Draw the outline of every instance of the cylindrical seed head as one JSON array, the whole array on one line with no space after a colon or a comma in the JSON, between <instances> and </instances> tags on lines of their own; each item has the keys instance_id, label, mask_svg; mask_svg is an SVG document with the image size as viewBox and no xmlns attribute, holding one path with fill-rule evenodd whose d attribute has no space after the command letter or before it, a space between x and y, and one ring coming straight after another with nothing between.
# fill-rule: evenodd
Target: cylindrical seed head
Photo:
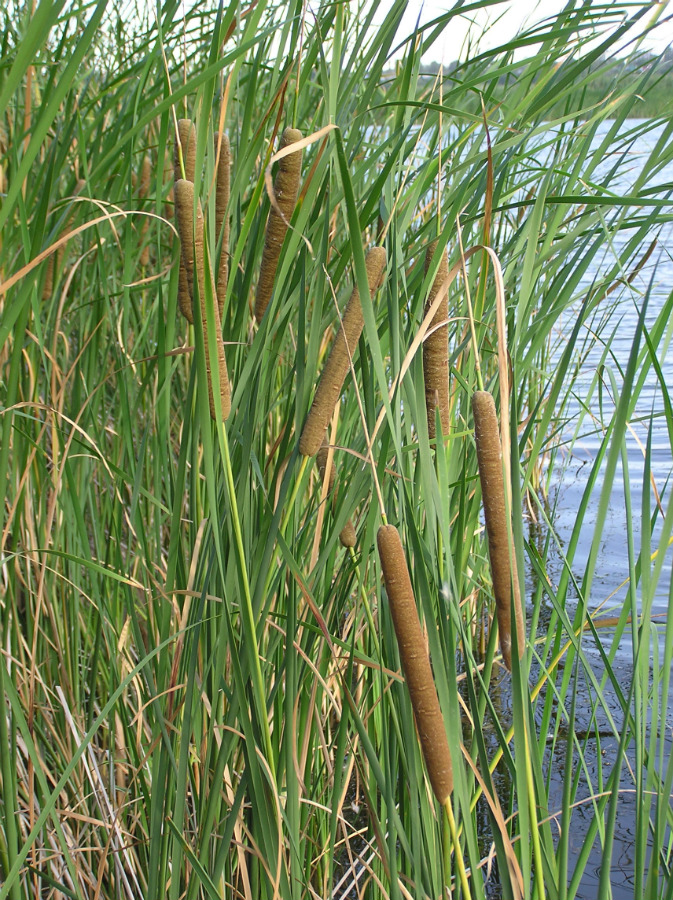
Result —
<instances>
[{"instance_id":1,"label":"cylindrical seed head","mask_svg":"<svg viewBox=\"0 0 673 900\"><path fill-rule=\"evenodd\" d=\"M226 134L221 134L215 133L214 138L215 151L220 146L220 154L217 167L216 190L216 210L215 231L216 237L219 241L221 235L221 247L217 275L217 291L219 303L220 315L222 317L228 279L229 247L229 223L228 210L230 191L230 170L231 164L230 143Z\"/></svg>"},{"instance_id":2,"label":"cylindrical seed head","mask_svg":"<svg viewBox=\"0 0 673 900\"><path fill-rule=\"evenodd\" d=\"M188 119L179 119L177 125L177 130L174 148L174 157L173 162L175 182L183 180L193 184L195 173L196 149L196 129L194 123ZM190 324L193 324L193 310L191 292L191 276L188 276L181 256L179 267L178 302L180 310ZM184 164L185 177L184 180L180 163L180 153ZM178 219L178 201L174 191L174 198L176 206L175 214Z\"/></svg>"},{"instance_id":3,"label":"cylindrical seed head","mask_svg":"<svg viewBox=\"0 0 673 900\"><path fill-rule=\"evenodd\" d=\"M200 200L198 203L194 222L194 184L181 179L175 183L176 210L181 241L182 258L186 274L188 291L193 295L195 275L199 298L208 383L210 415L214 420L217 416L213 390L213 367L211 357L207 324L206 289L206 274L204 252L204 223ZM226 364L219 312L214 284L211 279L212 294L214 299L216 357L216 363L219 375L220 397L223 420L228 417L231 407L230 388Z\"/></svg>"},{"instance_id":4,"label":"cylindrical seed head","mask_svg":"<svg viewBox=\"0 0 673 900\"><path fill-rule=\"evenodd\" d=\"M434 315L427 335L423 344L423 366L427 417L429 438L434 440L436 433L435 421L436 417L435 408L439 407L442 430L446 436L449 429L449 365L448 324L439 325L448 321L448 297L444 297ZM448 259L444 251L424 309L426 313L434 301L440 288L448 279ZM425 261L425 272L427 273L437 246L437 241L433 241L427 249Z\"/></svg>"},{"instance_id":5,"label":"cylindrical seed head","mask_svg":"<svg viewBox=\"0 0 673 900\"><path fill-rule=\"evenodd\" d=\"M138 194L140 198L144 199L148 197L150 188L151 172L151 163L149 155L147 153L143 158L141 168L138 190ZM143 215L140 230L140 235L141 243L144 243L149 225L149 219ZM141 265L146 266L149 264L149 245L145 244L141 252L140 261Z\"/></svg>"},{"instance_id":6,"label":"cylindrical seed head","mask_svg":"<svg viewBox=\"0 0 673 900\"><path fill-rule=\"evenodd\" d=\"M174 191L176 224L180 236L181 250L178 296L180 310L191 325L194 321L192 296L193 290L194 253L193 244L194 188L193 182L183 179L178 179L175 183Z\"/></svg>"},{"instance_id":7,"label":"cylindrical seed head","mask_svg":"<svg viewBox=\"0 0 673 900\"><path fill-rule=\"evenodd\" d=\"M419 619L404 551L398 531L393 525L385 525L378 528L377 543L403 670L414 713L422 751L434 793L442 805L452 794L453 778L451 757L433 676Z\"/></svg>"},{"instance_id":8,"label":"cylindrical seed head","mask_svg":"<svg viewBox=\"0 0 673 900\"><path fill-rule=\"evenodd\" d=\"M328 359L322 372L314 398L301 435L299 446L300 452L306 456L314 456L318 451L326 433L328 425L340 396L350 365L350 359L354 353L363 328L364 322L357 284L353 289ZM369 291L372 296L379 286L385 269L386 253L384 248L374 247L367 253L366 264Z\"/></svg>"},{"instance_id":9,"label":"cylindrical seed head","mask_svg":"<svg viewBox=\"0 0 673 900\"><path fill-rule=\"evenodd\" d=\"M302 150L289 154L278 162L278 169L274 185L274 194L282 217L272 205L268 218L260 272L256 293L254 314L257 321L261 321L270 301L282 246L297 200L301 174ZM301 140L302 134L298 129L286 128L281 137L279 149L283 149L288 146Z\"/></svg>"},{"instance_id":10,"label":"cylindrical seed head","mask_svg":"<svg viewBox=\"0 0 673 900\"><path fill-rule=\"evenodd\" d=\"M142 161L141 166L140 176L138 184L138 194L140 198L147 198L149 194L151 175L151 163L149 155L145 154Z\"/></svg>"},{"instance_id":11,"label":"cylindrical seed head","mask_svg":"<svg viewBox=\"0 0 673 900\"><path fill-rule=\"evenodd\" d=\"M506 667L511 671L511 607L513 598L515 613L519 658L523 655L525 647L525 630L518 578L513 547L510 566L510 541L511 527L507 520L500 437L494 399L488 391L476 391L472 398L472 408L475 425L475 438L485 520L501 650Z\"/></svg>"},{"instance_id":12,"label":"cylindrical seed head","mask_svg":"<svg viewBox=\"0 0 673 900\"><path fill-rule=\"evenodd\" d=\"M197 210L194 235L194 265L196 273L199 296L208 385L210 415L213 420L217 420L217 414L214 397L214 369L209 342L207 314L206 278L204 236L204 220L199 200ZM231 396L222 335L222 331L216 292L211 270L211 291L214 302L215 351L220 393L220 402L223 421L228 418L231 408Z\"/></svg>"},{"instance_id":13,"label":"cylindrical seed head","mask_svg":"<svg viewBox=\"0 0 673 900\"><path fill-rule=\"evenodd\" d=\"M195 124L190 119L179 119L177 125L177 131L174 149L174 177L176 181L183 178L182 169L180 163L180 153L184 165L184 178L188 181L194 182L195 178L196 152L197 137Z\"/></svg>"}]
</instances>

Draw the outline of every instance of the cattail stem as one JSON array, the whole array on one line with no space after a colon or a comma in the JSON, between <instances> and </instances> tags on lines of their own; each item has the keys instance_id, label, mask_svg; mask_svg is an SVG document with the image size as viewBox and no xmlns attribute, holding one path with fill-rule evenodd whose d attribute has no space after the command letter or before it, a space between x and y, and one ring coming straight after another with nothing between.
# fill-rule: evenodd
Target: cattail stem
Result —
<instances>
[{"instance_id":1,"label":"cattail stem","mask_svg":"<svg viewBox=\"0 0 673 900\"><path fill-rule=\"evenodd\" d=\"M472 408L475 425L475 437L485 519L501 649L505 665L511 672L511 607L514 606L517 635L517 647L520 659L525 648L525 631L519 584L510 523L507 516L501 446L495 405L492 395L485 391L476 391L472 398Z\"/></svg>"},{"instance_id":2,"label":"cattail stem","mask_svg":"<svg viewBox=\"0 0 673 900\"><path fill-rule=\"evenodd\" d=\"M297 200L301 175L302 151L298 151L289 154L278 161L278 170L274 184L273 191L278 209L272 206L267 223L265 242L256 293L254 314L256 320L260 322L268 306L271 297L282 246ZM294 128L286 128L281 137L279 150L301 140L302 136L300 131Z\"/></svg>"},{"instance_id":3,"label":"cattail stem","mask_svg":"<svg viewBox=\"0 0 673 900\"><path fill-rule=\"evenodd\" d=\"M457 216L456 223L459 244L461 264L465 289L468 312L468 316L473 356L478 387L482 391L484 387L481 368L474 313L471 298L469 283L466 266L467 255L472 254L476 248L471 248L466 255L464 248L462 237L462 227L460 221L460 216Z\"/></svg>"},{"instance_id":4,"label":"cattail stem","mask_svg":"<svg viewBox=\"0 0 673 900\"><path fill-rule=\"evenodd\" d=\"M453 777L451 757L433 676L419 619L404 551L398 531L393 525L382 525L378 530L377 543L403 670L411 700L422 750L433 791L442 806L449 800L453 789Z\"/></svg>"},{"instance_id":5,"label":"cattail stem","mask_svg":"<svg viewBox=\"0 0 673 900\"><path fill-rule=\"evenodd\" d=\"M299 449L304 456L315 456L321 446L349 369L352 356L364 326L364 322L357 284L353 290L331 350L329 357L321 375L315 395L300 438ZM365 261L370 295L374 294L379 285L385 268L386 252L382 247L374 247L368 253Z\"/></svg>"},{"instance_id":6,"label":"cattail stem","mask_svg":"<svg viewBox=\"0 0 673 900\"><path fill-rule=\"evenodd\" d=\"M439 407L441 425L444 436L449 432L450 413L448 376L449 372L448 322L448 296L445 296L433 318L428 333L423 344L423 366L428 430L430 441L436 437L436 419L435 408ZM448 279L448 257L444 251L426 303L426 315L440 288ZM426 275L432 263L438 242L434 240L428 247L425 260L425 269Z\"/></svg>"},{"instance_id":7,"label":"cattail stem","mask_svg":"<svg viewBox=\"0 0 673 900\"><path fill-rule=\"evenodd\" d=\"M207 314L205 253L204 240L204 222L200 202L197 202L196 221L194 221L194 187L193 183L180 179L175 184L175 198L183 259L187 273L188 281L193 294L195 280L198 291L205 353L211 419L217 420L217 415L213 387L213 371ZM230 413L231 405L230 388L223 345L221 325L215 290L211 272L210 280L212 297L214 301L215 349L219 380L220 400L222 417L225 421Z\"/></svg>"},{"instance_id":8,"label":"cattail stem","mask_svg":"<svg viewBox=\"0 0 673 900\"><path fill-rule=\"evenodd\" d=\"M466 870L458 837L458 832L450 797L444 802L444 807L450 831L458 873L464 900L471 900L471 894Z\"/></svg>"},{"instance_id":9,"label":"cattail stem","mask_svg":"<svg viewBox=\"0 0 673 900\"><path fill-rule=\"evenodd\" d=\"M355 575L356 581L359 586L360 597L360 601L364 610L373 644L376 655L380 654L380 644L378 638L378 628L372 612L369 595L361 574L356 554L354 548L350 547L348 550Z\"/></svg>"}]
</instances>

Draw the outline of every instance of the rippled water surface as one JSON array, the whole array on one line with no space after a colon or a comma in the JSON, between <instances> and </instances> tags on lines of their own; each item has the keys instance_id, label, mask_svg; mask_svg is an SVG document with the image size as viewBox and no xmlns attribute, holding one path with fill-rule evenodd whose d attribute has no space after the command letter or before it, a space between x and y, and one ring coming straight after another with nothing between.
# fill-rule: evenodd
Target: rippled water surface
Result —
<instances>
[{"instance_id":1,"label":"rippled water surface","mask_svg":"<svg viewBox=\"0 0 673 900\"><path fill-rule=\"evenodd\" d=\"M673 289L673 227L669 224L643 242L643 254L656 236L658 245L628 291L614 304L609 297L605 303L606 311L614 306L606 325L600 322L603 341L611 345L607 358L600 341L583 362L575 387L576 397L566 411L571 418L565 436L571 437L580 405L592 383L600 380L602 387L594 389L590 416L586 416L565 468L553 494L556 527L563 543L567 543L574 528L578 509L615 406L611 376L621 392L622 372L627 366L643 305L647 303L645 318L646 328L653 325ZM665 511L673 465L668 427L664 413L664 393L655 367L650 364L630 422L627 440L627 478L630 486L631 520L636 541L640 543L645 448L650 441L651 487L648 491L652 512L659 496ZM624 599L622 584L628 576L628 559L626 549L624 466L619 463L607 518L601 534L601 548L590 604L594 609L616 592L611 605ZM583 526L573 569L577 573L583 572L593 537L601 482L599 477ZM659 127L647 139L641 138L629 174L613 185L616 191L627 191L640 172L640 159L649 154L661 132ZM631 236L627 231L606 245L604 254L583 280L588 291L597 273L611 268L616 255ZM666 390L673 391L673 348L668 348L665 338L656 353ZM663 614L667 612L671 561L670 552L656 593L654 613ZM658 172L657 183L673 183L673 164ZM568 332L574 323L570 314L565 322L558 323L559 333ZM657 527L651 541L656 547Z\"/></svg>"},{"instance_id":2,"label":"rippled water surface","mask_svg":"<svg viewBox=\"0 0 673 900\"><path fill-rule=\"evenodd\" d=\"M652 327L670 297L673 286L673 228L669 224L643 241L642 254L656 236L658 245L630 287L606 299L604 310L580 333L580 347L590 328L600 331L602 339L583 360L565 413L568 418L564 436L569 445L562 452L563 463L553 478L549 497L551 514L562 547L553 560L549 573L553 583L557 583L563 566L562 553L568 546L601 446L622 390L623 374L628 364L639 319L645 306L645 327ZM673 464L668 426L664 413L666 393L673 391L673 347L667 346L671 335L665 334L656 352L660 373L653 364L640 365L637 371L646 375L630 421L624 453L618 464L606 519L599 532L600 541L595 573L588 599L589 609L617 617L626 601L629 570L626 517L630 518L635 554L640 553L643 528L651 530L651 551L657 548L662 516L657 516L652 530L644 510L653 518L658 502L663 512L667 511ZM635 841L636 803L633 780L625 767L612 860L612 889L615 900L634 897L632 878ZM601 739L600 724L590 720L588 705L581 705L576 729L588 728L598 732L598 739L586 743L585 761L593 777L602 764L609 767L616 758L617 743L608 726ZM582 525L571 571L580 581L583 576L594 538L606 465L603 461ZM613 632L606 628L599 633L606 649L614 649L614 672L626 691L631 681L633 658L630 631L627 626L618 647L611 648ZM660 646L670 601L672 547L664 548L661 575L652 596L653 619L660 622ZM661 132L658 128L629 153L630 168L614 185L615 192L628 193L641 170L642 159L649 154ZM596 276L608 271L631 235L627 232L609 242L581 284L589 292ZM571 872L594 813L591 804L578 807L571 831L570 861ZM596 842L577 896L588 900L597 896L602 853ZM552 800L560 802L566 761L546 759L552 770ZM604 673L602 657L590 633L583 638L585 653L599 679ZM654 723L670 758L673 711L669 703L668 721ZM608 686L605 693L610 713L621 728L623 713L614 691ZM657 172L657 184L673 184L672 164ZM569 313L565 321L558 323L558 335L569 334L576 319ZM591 390L589 409L578 428L578 418L585 398ZM651 471L648 484L644 459L648 442ZM561 338L555 352L560 356L564 346ZM636 123L626 122L625 131Z\"/></svg>"}]
</instances>

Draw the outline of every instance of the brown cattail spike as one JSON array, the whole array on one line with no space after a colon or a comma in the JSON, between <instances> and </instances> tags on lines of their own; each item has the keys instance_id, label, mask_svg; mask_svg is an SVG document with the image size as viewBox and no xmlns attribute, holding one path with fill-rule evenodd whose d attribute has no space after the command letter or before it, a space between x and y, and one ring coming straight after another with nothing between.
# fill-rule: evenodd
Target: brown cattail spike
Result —
<instances>
[{"instance_id":1,"label":"brown cattail spike","mask_svg":"<svg viewBox=\"0 0 673 900\"><path fill-rule=\"evenodd\" d=\"M349 519L339 535L339 540L343 547L348 548L355 548L357 541L357 535L351 519Z\"/></svg>"},{"instance_id":2,"label":"brown cattail spike","mask_svg":"<svg viewBox=\"0 0 673 900\"><path fill-rule=\"evenodd\" d=\"M195 278L198 291L204 344L209 396L209 405L211 418L217 418L213 389L213 368L211 357L207 319L206 279L204 237L204 223L200 200L197 204L196 221L194 221L194 185L190 182L180 179L175 183L175 197L183 260L187 274L188 282L193 292ZM225 421L228 416L231 408L230 389L215 287L211 276L211 292L214 300L215 338L222 416Z\"/></svg>"},{"instance_id":3,"label":"brown cattail spike","mask_svg":"<svg viewBox=\"0 0 673 900\"><path fill-rule=\"evenodd\" d=\"M221 247L217 272L217 292L219 303L220 318L222 315L228 280L229 242L229 223L228 210L230 191L230 144L227 135L223 133L220 140L219 132L214 134L214 143L216 152L219 145L220 153L217 167L216 188L216 210L215 231L216 237L219 241L221 235Z\"/></svg>"},{"instance_id":4,"label":"brown cattail spike","mask_svg":"<svg viewBox=\"0 0 673 900\"><path fill-rule=\"evenodd\" d=\"M423 345L423 367L429 439L435 439L436 407L439 407L441 425L444 436L449 432L449 387L448 382L449 370L448 323L448 302L446 295L434 315ZM425 309L426 313L434 301L440 289L448 280L448 261L446 252L443 252L437 273L430 290ZM430 268L437 245L437 241L433 241L428 247L425 260L425 273Z\"/></svg>"},{"instance_id":5,"label":"brown cattail spike","mask_svg":"<svg viewBox=\"0 0 673 900\"><path fill-rule=\"evenodd\" d=\"M175 183L183 178L182 169L180 162L181 157L184 166L185 180L194 183L196 154L196 129L194 123L187 119L179 119L177 125L177 132L175 141L173 170ZM188 275L181 257L179 272L178 303L183 315L189 323L193 324L193 311L190 287L192 278ZM178 217L177 200L176 200L176 221ZM177 230L180 230L179 221ZM190 223L192 214L190 211Z\"/></svg>"},{"instance_id":6,"label":"brown cattail spike","mask_svg":"<svg viewBox=\"0 0 673 900\"><path fill-rule=\"evenodd\" d=\"M180 161L180 155L184 166L184 174L185 180L194 182L196 159L196 146L197 140L195 123L188 119L180 119L177 123L177 131L174 150L174 176L176 181L184 176Z\"/></svg>"},{"instance_id":7,"label":"brown cattail spike","mask_svg":"<svg viewBox=\"0 0 673 900\"><path fill-rule=\"evenodd\" d=\"M139 197L143 198L147 198L149 194L151 175L151 163L149 155L145 154L143 158L141 168L138 191Z\"/></svg>"},{"instance_id":8,"label":"brown cattail spike","mask_svg":"<svg viewBox=\"0 0 673 900\"><path fill-rule=\"evenodd\" d=\"M507 518L500 437L494 399L488 391L476 391L472 398L472 408L475 425L475 437L486 528L488 537L489 553L499 632L500 645L505 665L511 672L511 608L513 599L515 614L519 659L523 654L525 647L525 631L518 578L513 548L510 556L510 543L511 525Z\"/></svg>"},{"instance_id":9,"label":"brown cattail spike","mask_svg":"<svg viewBox=\"0 0 673 900\"><path fill-rule=\"evenodd\" d=\"M378 528L377 543L403 670L413 709L421 747L434 793L442 806L451 795L453 787L453 776L451 758L443 720L426 646L421 628L404 551L398 531L393 525L385 525Z\"/></svg>"},{"instance_id":10,"label":"brown cattail spike","mask_svg":"<svg viewBox=\"0 0 673 900\"><path fill-rule=\"evenodd\" d=\"M273 206L269 214L259 278L257 286L254 312L257 322L261 321L270 301L282 246L297 200L301 173L302 151L299 150L282 158L278 163L278 169L273 189L282 217ZM279 150L301 140L302 136L299 130L292 128L286 128L282 135Z\"/></svg>"},{"instance_id":11,"label":"brown cattail spike","mask_svg":"<svg viewBox=\"0 0 673 900\"><path fill-rule=\"evenodd\" d=\"M147 199L149 194L151 175L151 163L149 155L146 154L143 158L141 168L138 190L138 194L141 199ZM149 219L143 215L140 231L141 244L145 242L147 232L149 224ZM149 245L145 244L141 252L140 261L141 265L146 266L149 264Z\"/></svg>"},{"instance_id":12,"label":"brown cattail spike","mask_svg":"<svg viewBox=\"0 0 673 900\"><path fill-rule=\"evenodd\" d=\"M194 184L190 181L177 178L174 189L176 225L180 236L181 250L180 268L181 267L179 294L180 309L191 325L194 319L192 302L194 262L193 233L194 191Z\"/></svg>"},{"instance_id":13,"label":"brown cattail spike","mask_svg":"<svg viewBox=\"0 0 673 900\"><path fill-rule=\"evenodd\" d=\"M329 356L324 368L300 439L299 448L301 453L306 456L314 456L320 447L342 390L350 365L350 359L354 353L363 328L364 322L357 284L353 290ZM386 262L386 251L380 247L374 247L368 253L365 261L366 265L369 291L372 296L380 285Z\"/></svg>"},{"instance_id":14,"label":"brown cattail spike","mask_svg":"<svg viewBox=\"0 0 673 900\"><path fill-rule=\"evenodd\" d=\"M342 545L347 548L355 546L357 541L355 529L350 518L340 533L339 538ZM329 450L329 445L325 439L317 453L316 459L321 479L324 481ZM328 492L332 495L336 478L336 469L334 460L333 458L329 476ZM334 496L333 505L336 498Z\"/></svg>"}]
</instances>

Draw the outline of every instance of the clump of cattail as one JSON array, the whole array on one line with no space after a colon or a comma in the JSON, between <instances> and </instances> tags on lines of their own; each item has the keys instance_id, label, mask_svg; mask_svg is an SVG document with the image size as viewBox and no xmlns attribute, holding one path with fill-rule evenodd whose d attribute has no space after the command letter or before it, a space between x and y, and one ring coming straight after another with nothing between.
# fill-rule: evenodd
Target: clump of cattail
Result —
<instances>
[{"instance_id":1,"label":"clump of cattail","mask_svg":"<svg viewBox=\"0 0 673 900\"><path fill-rule=\"evenodd\" d=\"M282 215L272 206L267 223L265 242L256 293L254 314L257 321L261 321L270 301L282 246L297 200L301 173L302 151L298 150L282 158L278 163L278 169L273 190L278 207ZM283 149L288 146L301 140L301 132L293 128L286 128L281 137L279 149Z\"/></svg>"},{"instance_id":2,"label":"clump of cattail","mask_svg":"<svg viewBox=\"0 0 673 900\"><path fill-rule=\"evenodd\" d=\"M174 151L174 182L183 179L183 172L180 161L181 157L184 168L184 180L193 183L195 175L196 149L196 129L194 123L187 119L179 119L177 125L177 130ZM191 325L194 319L190 289L192 281L181 258L179 269L178 305L183 315ZM178 215L176 199L176 221Z\"/></svg>"},{"instance_id":3,"label":"clump of cattail","mask_svg":"<svg viewBox=\"0 0 673 900\"><path fill-rule=\"evenodd\" d=\"M149 155L147 154L143 157L138 185L138 195L140 199L147 199L149 195L151 172L151 163ZM141 244L144 243L149 225L149 221L147 217L143 216L140 231L140 236ZM149 264L149 245L145 244L141 252L140 259L141 265L146 266Z\"/></svg>"},{"instance_id":4,"label":"clump of cattail","mask_svg":"<svg viewBox=\"0 0 673 900\"><path fill-rule=\"evenodd\" d=\"M449 748L431 667L419 619L404 551L398 531L393 525L383 525L378 530L377 543L403 670L413 709L421 747L434 793L441 804L445 804L453 791L453 773Z\"/></svg>"},{"instance_id":5,"label":"clump of cattail","mask_svg":"<svg viewBox=\"0 0 673 900\"><path fill-rule=\"evenodd\" d=\"M350 358L354 352L364 326L364 322L357 284L353 290L331 350L330 355L324 368L300 438L299 449L304 456L314 456L318 451L324 438L350 366ZM369 291L372 296L379 286L384 272L386 261L386 251L380 247L373 247L368 253L365 259Z\"/></svg>"},{"instance_id":6,"label":"clump of cattail","mask_svg":"<svg viewBox=\"0 0 673 900\"><path fill-rule=\"evenodd\" d=\"M351 520L349 519L340 533L339 538L342 545L347 548L356 546L356 532ZM327 463L329 448L328 441L324 440L317 453L316 459L320 475L321 480L324 480ZM336 467L333 459L332 464L330 469L328 490L332 495L336 479Z\"/></svg>"},{"instance_id":7,"label":"clump of cattail","mask_svg":"<svg viewBox=\"0 0 673 900\"><path fill-rule=\"evenodd\" d=\"M229 223L228 212L230 189L230 168L231 164L230 151L230 143L226 133L221 135L216 132L214 136L214 142L215 148L220 147L220 154L217 167L216 188L215 234L217 239L221 238L221 247L217 272L217 293L219 301L220 316L222 316L228 278Z\"/></svg>"},{"instance_id":8,"label":"clump of cattail","mask_svg":"<svg viewBox=\"0 0 673 900\"><path fill-rule=\"evenodd\" d=\"M510 524L507 519L500 438L494 400L490 392L478 391L473 394L472 401L478 464L484 509L484 516L488 539L489 553L499 632L500 645L505 665L511 672L511 607L513 602L515 613L519 659L523 655L525 643L525 632L515 554L510 552Z\"/></svg>"},{"instance_id":9,"label":"clump of cattail","mask_svg":"<svg viewBox=\"0 0 673 900\"><path fill-rule=\"evenodd\" d=\"M182 256L192 293L195 275L199 296L209 395L209 402L211 418L216 419L217 415L215 405L213 389L213 366L211 360L207 320L204 245L204 223L200 200L197 204L196 221L194 221L194 184L180 178L175 185L175 197L178 226L181 242ZM228 417L231 407L230 387L226 365L219 312L214 285L211 278L212 292L214 299L216 359L219 374L220 398L223 420Z\"/></svg>"},{"instance_id":10,"label":"clump of cattail","mask_svg":"<svg viewBox=\"0 0 673 900\"><path fill-rule=\"evenodd\" d=\"M449 410L448 367L449 359L448 336L448 324L440 324L448 322L448 297L445 296L434 315L427 335L423 344L423 364L428 431L431 440L435 438L436 407L439 407L441 425L443 434L447 435L449 428ZM448 279L448 261L446 252L443 252L438 270L430 291L425 308L426 313L434 301L440 288ZM438 243L434 240L427 249L425 261L425 273L429 269Z\"/></svg>"}]
</instances>

